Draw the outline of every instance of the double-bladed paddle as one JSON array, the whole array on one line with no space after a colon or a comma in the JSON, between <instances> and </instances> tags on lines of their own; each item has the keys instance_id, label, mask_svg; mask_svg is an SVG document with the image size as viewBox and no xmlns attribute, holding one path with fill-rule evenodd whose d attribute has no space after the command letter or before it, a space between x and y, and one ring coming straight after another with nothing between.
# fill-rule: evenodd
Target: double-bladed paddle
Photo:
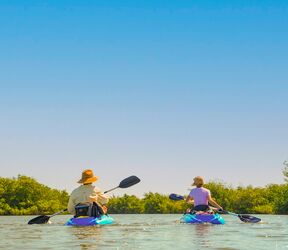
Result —
<instances>
[{"instance_id":1,"label":"double-bladed paddle","mask_svg":"<svg viewBox=\"0 0 288 250\"><path fill-rule=\"evenodd\" d=\"M29 224L44 224L48 222L50 218L54 216L64 212L68 210L66 209L64 209L51 215L50 216L46 215L41 215L35 218L30 220L28 223Z\"/></svg>"},{"instance_id":2,"label":"double-bladed paddle","mask_svg":"<svg viewBox=\"0 0 288 250\"><path fill-rule=\"evenodd\" d=\"M119 185L116 187L112 189L106 191L103 193L107 193L118 188L127 188L136 184L140 182L140 179L136 176L133 175L133 176L128 177L121 181ZM29 224L44 224L48 222L50 218L54 216L64 212L68 210L66 209L64 209L51 215L50 216L46 215L41 215L35 218L30 220L28 223Z\"/></svg>"},{"instance_id":3,"label":"double-bladed paddle","mask_svg":"<svg viewBox=\"0 0 288 250\"><path fill-rule=\"evenodd\" d=\"M119 185L116 187L106 191L103 193L107 193L118 188L127 188L136 184L140 182L140 179L136 176L133 175L133 176L128 177L121 181Z\"/></svg>"},{"instance_id":4,"label":"double-bladed paddle","mask_svg":"<svg viewBox=\"0 0 288 250\"><path fill-rule=\"evenodd\" d=\"M221 210L217 209L219 213L225 214L229 214L235 216L236 216L242 221L246 223L257 223L261 221L261 219L250 215L240 214L238 214L224 210ZM184 200L184 196L183 196L176 194L173 193L169 195L169 199L176 201L183 200Z\"/></svg>"},{"instance_id":5,"label":"double-bladed paddle","mask_svg":"<svg viewBox=\"0 0 288 250\"><path fill-rule=\"evenodd\" d=\"M236 216L242 221L246 223L257 223L261 221L261 219L257 217L245 214L238 214L224 210L219 210L218 209L219 213L227 214L231 215Z\"/></svg>"},{"instance_id":6,"label":"double-bladed paddle","mask_svg":"<svg viewBox=\"0 0 288 250\"><path fill-rule=\"evenodd\" d=\"M176 201L183 200L184 200L184 196L177 194L173 193L169 195L169 199Z\"/></svg>"}]
</instances>

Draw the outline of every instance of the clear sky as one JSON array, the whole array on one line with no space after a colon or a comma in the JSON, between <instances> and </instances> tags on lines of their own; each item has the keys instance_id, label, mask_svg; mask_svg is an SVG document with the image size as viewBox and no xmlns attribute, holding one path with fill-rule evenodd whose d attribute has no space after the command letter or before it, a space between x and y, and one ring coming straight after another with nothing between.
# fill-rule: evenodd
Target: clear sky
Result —
<instances>
[{"instance_id":1,"label":"clear sky","mask_svg":"<svg viewBox=\"0 0 288 250\"><path fill-rule=\"evenodd\" d=\"M242 185L264 186L271 183L283 183L283 162L288 156L288 2L279 0L234 0L193 0L188 1L152 0L103 1L91 0L38 0L33 1L0 0L0 177L12 177L20 174L30 176L53 188L65 189L69 192L75 187L83 169L91 167L100 178L98 186L105 190L117 186L122 179L133 174L142 178L141 183L131 189L114 191L115 196L125 193L140 195L149 191L167 194L173 192L186 193L195 175L202 175L207 180L219 180L235 186Z\"/></svg>"}]
</instances>

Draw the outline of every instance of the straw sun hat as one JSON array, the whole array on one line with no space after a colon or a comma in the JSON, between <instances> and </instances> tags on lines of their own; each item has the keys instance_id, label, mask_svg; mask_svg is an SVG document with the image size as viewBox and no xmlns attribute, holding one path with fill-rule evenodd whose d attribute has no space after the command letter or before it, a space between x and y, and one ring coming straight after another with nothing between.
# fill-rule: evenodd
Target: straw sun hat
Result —
<instances>
[{"instance_id":1,"label":"straw sun hat","mask_svg":"<svg viewBox=\"0 0 288 250\"><path fill-rule=\"evenodd\" d=\"M94 176L94 174L92 170L91 169L87 169L83 171L82 174L82 178L77 182L80 183L85 184L92 183L98 180L99 177L98 176Z\"/></svg>"}]
</instances>

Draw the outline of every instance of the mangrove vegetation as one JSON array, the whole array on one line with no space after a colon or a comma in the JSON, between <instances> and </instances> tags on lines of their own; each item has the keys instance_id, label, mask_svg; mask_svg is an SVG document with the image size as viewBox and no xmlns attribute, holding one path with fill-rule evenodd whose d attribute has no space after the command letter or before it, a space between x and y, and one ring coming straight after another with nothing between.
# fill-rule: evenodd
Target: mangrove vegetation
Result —
<instances>
[{"instance_id":1,"label":"mangrove vegetation","mask_svg":"<svg viewBox=\"0 0 288 250\"><path fill-rule=\"evenodd\" d=\"M33 178L25 176L19 176L16 178L0 178L0 215L20 215L43 214L51 214L66 208L69 197L69 195L66 191L53 189L39 183ZM238 213L267 214L288 214L288 184L271 184L264 187L254 187L250 186L244 187L239 186L235 188L220 182L209 182L204 186L210 189L213 196L224 209ZM168 194L162 194L149 192L144 194L143 199L133 195L125 195L120 197L112 196L109 202L109 213L114 214L131 214L140 213L154 214L183 213L189 206L183 201L174 201L169 199ZM285 169L284 176L287 177L287 172Z\"/></svg>"}]
</instances>

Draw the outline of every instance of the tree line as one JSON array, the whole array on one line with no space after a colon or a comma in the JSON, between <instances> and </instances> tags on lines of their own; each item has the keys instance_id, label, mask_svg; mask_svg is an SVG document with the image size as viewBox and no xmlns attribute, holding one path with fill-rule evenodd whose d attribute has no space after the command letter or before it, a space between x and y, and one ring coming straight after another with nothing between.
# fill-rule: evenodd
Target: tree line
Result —
<instances>
[{"instance_id":1,"label":"tree line","mask_svg":"<svg viewBox=\"0 0 288 250\"><path fill-rule=\"evenodd\" d=\"M288 214L288 184L284 184L280 185L276 184L272 184L262 188L249 186L233 188L226 185L220 182L210 182L205 185L206 188L210 189L214 199L226 210L243 214L247 213L258 214ZM190 206L184 201L173 201L169 199L168 195L161 195L163 194L149 192L145 194L143 198L141 199L133 195L132 196L126 195L119 197L113 197L109 202L109 212L112 213L177 213L182 213Z\"/></svg>"},{"instance_id":2,"label":"tree line","mask_svg":"<svg viewBox=\"0 0 288 250\"><path fill-rule=\"evenodd\" d=\"M20 175L16 178L0 178L0 215L18 215L41 214L50 214L54 212L62 209L67 206L67 204L69 197L67 192L49 188L49 187L39 183L34 179L30 177Z\"/></svg>"},{"instance_id":3,"label":"tree line","mask_svg":"<svg viewBox=\"0 0 288 250\"><path fill-rule=\"evenodd\" d=\"M53 189L38 182L33 178L19 175L17 178L0 178L0 215L20 215L43 214L51 214L66 208L68 202L69 194L64 190ZM211 190L212 195L216 200L224 209L238 213L273 214L288 214L288 184L271 184L264 187L254 187L250 186L242 187L241 186L234 188L221 182L211 181L204 186ZM149 192L144 194L143 199L133 195L125 195L121 197L112 196L109 202L109 213L114 214L132 214L137 213L141 214L145 213L150 214L155 214L182 213L190 206L184 201L174 201L169 199L168 195ZM282 173L288 179L288 171Z\"/></svg>"}]
</instances>

